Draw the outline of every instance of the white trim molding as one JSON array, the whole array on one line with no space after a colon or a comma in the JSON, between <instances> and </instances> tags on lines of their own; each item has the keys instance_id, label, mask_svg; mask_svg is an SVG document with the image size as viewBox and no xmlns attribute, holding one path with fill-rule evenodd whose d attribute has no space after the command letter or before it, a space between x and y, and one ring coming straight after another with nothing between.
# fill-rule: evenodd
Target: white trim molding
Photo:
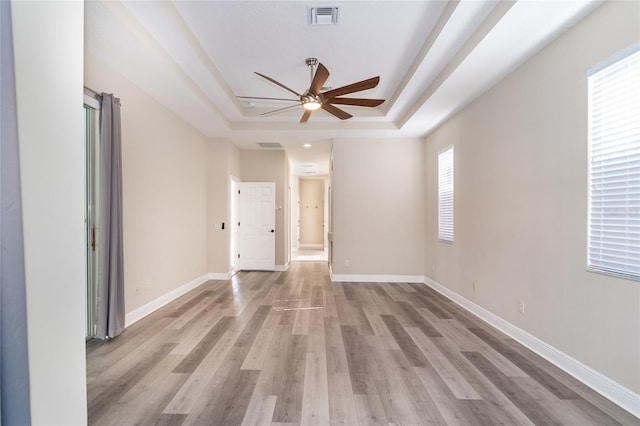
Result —
<instances>
[{"instance_id":1,"label":"white trim molding","mask_svg":"<svg viewBox=\"0 0 640 426\"><path fill-rule=\"evenodd\" d=\"M331 281L336 282L378 282L401 283L424 283L424 276L420 275L371 275L349 274L334 274L330 268L330 273Z\"/></svg>"},{"instance_id":2,"label":"white trim molding","mask_svg":"<svg viewBox=\"0 0 640 426\"><path fill-rule=\"evenodd\" d=\"M287 265L275 265L273 270L263 269L239 269L235 272L247 271L262 272L283 272L288 270L289 264L285 264ZM227 279L231 278L231 274L229 274ZM223 278L218 278L221 279L225 279Z\"/></svg>"},{"instance_id":3,"label":"white trim molding","mask_svg":"<svg viewBox=\"0 0 640 426\"><path fill-rule=\"evenodd\" d=\"M640 395L557 349L505 320L428 277L424 277L424 283L491 325L514 339L524 346L536 353L545 359L590 387L594 390L637 417L640 417Z\"/></svg>"},{"instance_id":4,"label":"white trim molding","mask_svg":"<svg viewBox=\"0 0 640 426\"><path fill-rule=\"evenodd\" d=\"M131 325L162 307L181 296L185 294L189 291L196 288L211 279L213 279L209 277L213 274L206 274L189 282L154 300L130 312L125 315L125 328Z\"/></svg>"}]
</instances>

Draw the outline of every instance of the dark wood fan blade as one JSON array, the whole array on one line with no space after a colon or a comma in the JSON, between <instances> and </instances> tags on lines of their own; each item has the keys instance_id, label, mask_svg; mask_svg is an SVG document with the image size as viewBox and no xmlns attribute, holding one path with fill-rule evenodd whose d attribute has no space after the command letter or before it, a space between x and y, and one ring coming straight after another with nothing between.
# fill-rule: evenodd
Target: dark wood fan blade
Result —
<instances>
[{"instance_id":1,"label":"dark wood fan blade","mask_svg":"<svg viewBox=\"0 0 640 426\"><path fill-rule=\"evenodd\" d=\"M236 98L241 99L245 99L266 100L284 101L293 102L298 102L299 104L300 100L298 99L276 98L266 97L262 97L242 96L236 96Z\"/></svg>"},{"instance_id":2,"label":"dark wood fan blade","mask_svg":"<svg viewBox=\"0 0 640 426\"><path fill-rule=\"evenodd\" d=\"M265 79L275 84L299 97L301 96L301 95L288 87L269 77L263 74L256 72L254 73Z\"/></svg>"},{"instance_id":3,"label":"dark wood fan blade","mask_svg":"<svg viewBox=\"0 0 640 426\"><path fill-rule=\"evenodd\" d=\"M381 77L377 76L372 78L355 83L345 86L330 90L322 94L325 99L329 99L344 95L361 91L373 88L377 86Z\"/></svg>"},{"instance_id":4,"label":"dark wood fan blade","mask_svg":"<svg viewBox=\"0 0 640 426\"><path fill-rule=\"evenodd\" d=\"M321 108L333 115L342 120L348 119L352 117L352 115L328 103L326 103L321 106Z\"/></svg>"},{"instance_id":5,"label":"dark wood fan blade","mask_svg":"<svg viewBox=\"0 0 640 426\"><path fill-rule=\"evenodd\" d=\"M292 105L294 106L289 106L282 108L274 110L260 114L262 116L267 116L275 114L281 112L291 109L295 108L299 108L299 105Z\"/></svg>"},{"instance_id":6,"label":"dark wood fan blade","mask_svg":"<svg viewBox=\"0 0 640 426\"><path fill-rule=\"evenodd\" d=\"M304 123L307 122L312 112L313 111L307 110L305 110L300 120L300 123Z\"/></svg>"},{"instance_id":7,"label":"dark wood fan blade","mask_svg":"<svg viewBox=\"0 0 640 426\"><path fill-rule=\"evenodd\" d=\"M370 107L374 107L378 106L384 102L384 99L377 99L355 98L332 98L326 101L327 102L333 104L351 105L356 106Z\"/></svg>"},{"instance_id":8,"label":"dark wood fan blade","mask_svg":"<svg viewBox=\"0 0 640 426\"><path fill-rule=\"evenodd\" d=\"M313 79L309 88L309 92L315 95L318 95L324 84L329 76L329 70L320 63L319 63Z\"/></svg>"}]
</instances>

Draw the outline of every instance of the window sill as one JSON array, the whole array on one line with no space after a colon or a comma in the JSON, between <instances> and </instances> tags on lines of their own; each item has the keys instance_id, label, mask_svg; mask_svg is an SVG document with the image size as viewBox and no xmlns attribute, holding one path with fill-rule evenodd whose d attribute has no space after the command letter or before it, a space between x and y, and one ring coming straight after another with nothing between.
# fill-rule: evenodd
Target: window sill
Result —
<instances>
[{"instance_id":1,"label":"window sill","mask_svg":"<svg viewBox=\"0 0 640 426\"><path fill-rule=\"evenodd\" d=\"M586 269L588 273L589 272L607 276L612 277L619 278L627 280L636 282L640 282L640 276L629 275L627 274L610 271L594 268L588 266Z\"/></svg>"}]
</instances>

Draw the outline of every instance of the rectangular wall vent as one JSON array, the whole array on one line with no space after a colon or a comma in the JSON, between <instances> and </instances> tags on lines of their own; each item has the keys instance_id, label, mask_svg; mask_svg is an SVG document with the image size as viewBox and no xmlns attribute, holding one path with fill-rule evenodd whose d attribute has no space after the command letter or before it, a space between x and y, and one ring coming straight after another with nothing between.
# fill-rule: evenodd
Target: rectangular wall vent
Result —
<instances>
[{"instance_id":1,"label":"rectangular wall vent","mask_svg":"<svg viewBox=\"0 0 640 426\"><path fill-rule=\"evenodd\" d=\"M301 163L297 164L294 164L294 174L304 176L317 175L319 171L319 166L315 163Z\"/></svg>"},{"instance_id":2,"label":"rectangular wall vent","mask_svg":"<svg viewBox=\"0 0 640 426\"><path fill-rule=\"evenodd\" d=\"M282 145L279 143L271 143L263 142L257 144L263 148L282 148Z\"/></svg>"},{"instance_id":3,"label":"rectangular wall vent","mask_svg":"<svg viewBox=\"0 0 640 426\"><path fill-rule=\"evenodd\" d=\"M334 25L338 24L339 12L339 7L335 6L325 7L310 7L309 10L310 11L309 15L310 19L309 21L310 25Z\"/></svg>"}]
</instances>

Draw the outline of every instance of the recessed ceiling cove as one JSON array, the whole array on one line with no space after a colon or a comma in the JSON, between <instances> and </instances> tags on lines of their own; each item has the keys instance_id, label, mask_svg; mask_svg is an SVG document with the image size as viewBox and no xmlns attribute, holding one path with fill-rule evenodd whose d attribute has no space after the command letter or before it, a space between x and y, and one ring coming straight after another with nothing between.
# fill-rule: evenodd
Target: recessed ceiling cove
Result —
<instances>
[{"instance_id":1,"label":"recessed ceiling cove","mask_svg":"<svg viewBox=\"0 0 640 426\"><path fill-rule=\"evenodd\" d=\"M256 142L280 142L286 149L300 142L358 137L414 137L426 134L473 100L598 6L600 1L459 1L349 1L333 4L293 1L109 1L85 2L85 51L87 62L103 65L120 74L204 134L214 138L226 138L247 149L256 149ZM379 75L379 83L353 95L336 95L330 103L326 102L326 92L370 79ZM305 97L305 93L321 107L309 114L307 123L299 124L305 113L300 97L263 77L276 81ZM311 78L306 61L315 57L330 74L322 85ZM274 114L264 114L287 106L276 100L243 99L238 97L286 98L290 93L297 107ZM385 101L375 106L363 102L338 103L341 96ZM313 74L323 76L319 63Z\"/></svg>"}]
</instances>

